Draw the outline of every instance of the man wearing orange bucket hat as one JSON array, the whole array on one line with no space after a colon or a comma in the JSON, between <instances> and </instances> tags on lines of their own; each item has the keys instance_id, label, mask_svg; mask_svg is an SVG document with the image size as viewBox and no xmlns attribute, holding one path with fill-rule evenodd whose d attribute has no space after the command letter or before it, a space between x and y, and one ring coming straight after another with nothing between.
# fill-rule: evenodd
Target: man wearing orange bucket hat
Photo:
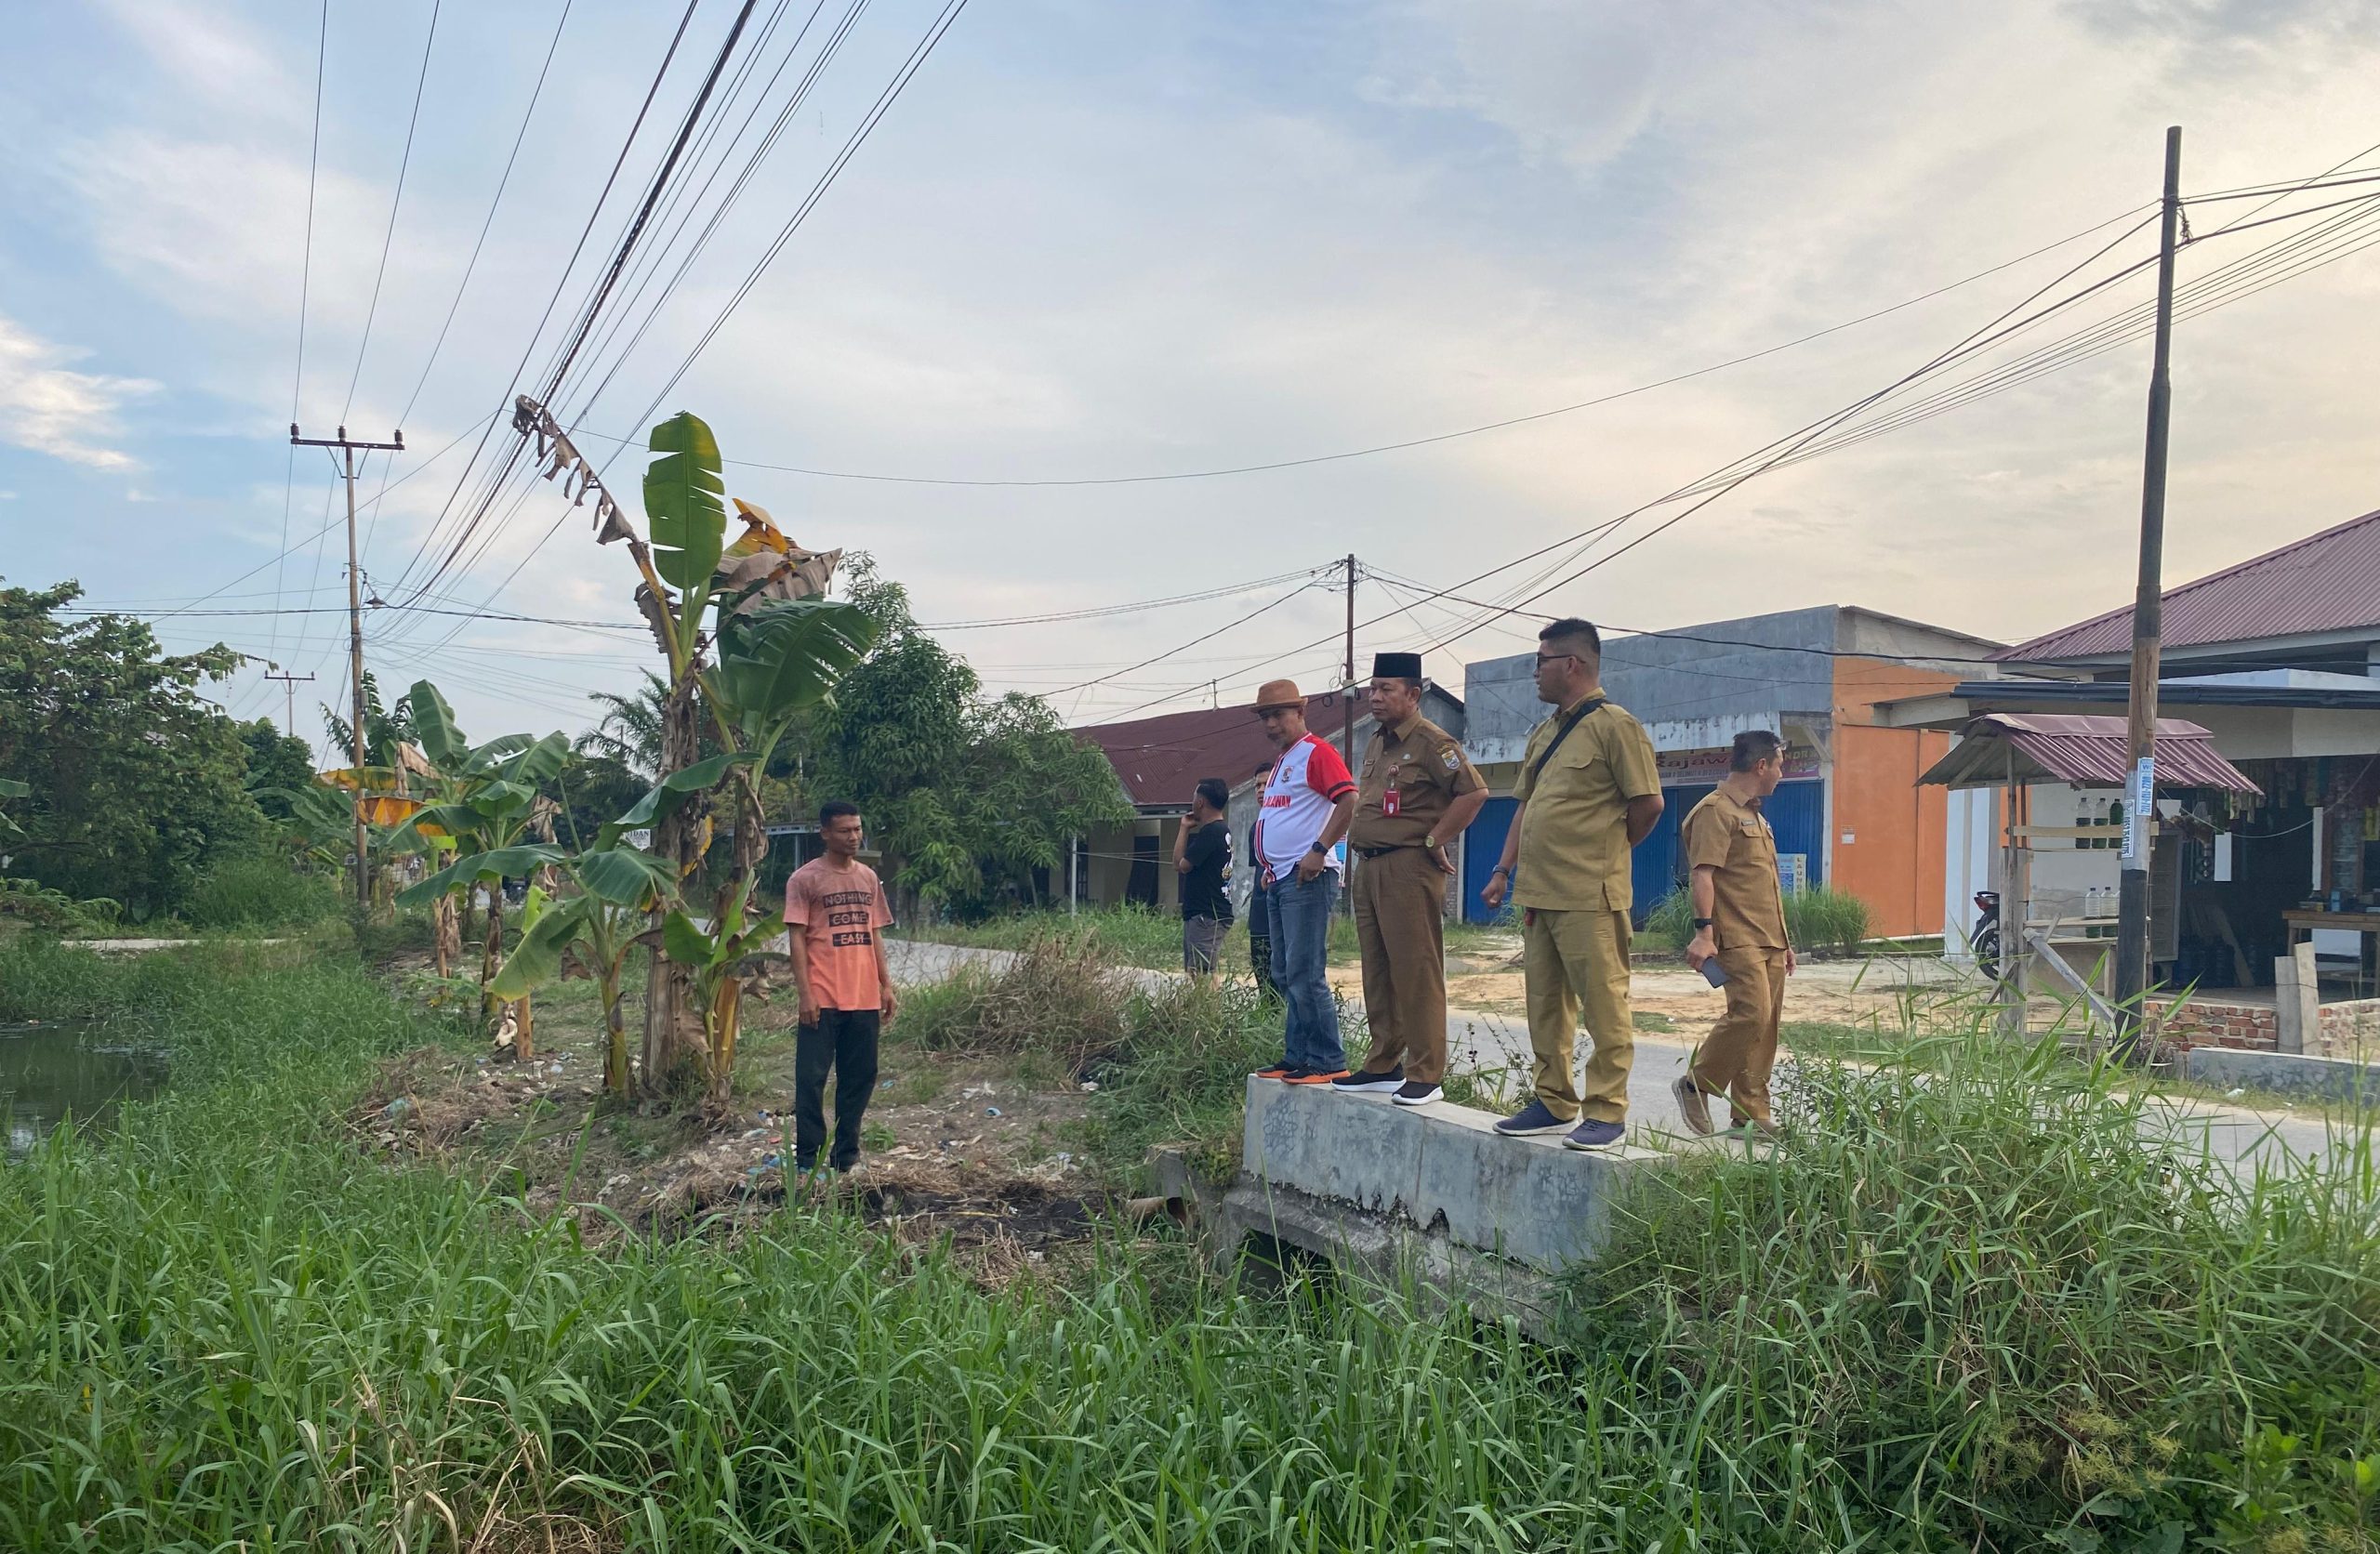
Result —
<instances>
[{"instance_id":1,"label":"man wearing orange bucket hat","mask_svg":"<svg viewBox=\"0 0 2380 1554\"><path fill-rule=\"evenodd\" d=\"M1263 793L1256 889L1267 892L1275 981L1286 1004L1284 1056L1259 1074L1294 1084L1326 1084L1347 1072L1336 1010L1326 975L1329 922L1341 887L1341 865L1333 848L1346 834L1355 808L1357 787L1339 751L1306 731L1306 699L1292 680L1275 679L1262 686L1252 709L1280 752Z\"/></svg>"}]
</instances>

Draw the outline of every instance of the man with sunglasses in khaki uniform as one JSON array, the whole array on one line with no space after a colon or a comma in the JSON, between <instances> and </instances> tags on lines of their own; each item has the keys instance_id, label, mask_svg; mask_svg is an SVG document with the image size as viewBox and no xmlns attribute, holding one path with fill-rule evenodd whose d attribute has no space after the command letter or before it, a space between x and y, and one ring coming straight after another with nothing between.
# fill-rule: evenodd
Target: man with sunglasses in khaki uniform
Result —
<instances>
[{"instance_id":1,"label":"man with sunglasses in khaki uniform","mask_svg":"<svg viewBox=\"0 0 2380 1554\"><path fill-rule=\"evenodd\" d=\"M1566 1133L1565 1144L1582 1151L1612 1148L1623 1139L1633 1046L1630 967L1633 849L1649 834L1664 808L1653 746L1641 723L1601 693L1599 635L1588 621L1566 617L1540 630L1536 670L1537 695L1558 710L1531 734L1514 792L1518 802L1500 863L1481 894L1492 910L1509 896L1523 912L1527 1014L1534 1061L1534 1097L1520 1112L1494 1125L1506 1137ZM1573 1046L1582 1007L1593 1045L1582 1086L1573 1075Z\"/></svg>"}]
</instances>

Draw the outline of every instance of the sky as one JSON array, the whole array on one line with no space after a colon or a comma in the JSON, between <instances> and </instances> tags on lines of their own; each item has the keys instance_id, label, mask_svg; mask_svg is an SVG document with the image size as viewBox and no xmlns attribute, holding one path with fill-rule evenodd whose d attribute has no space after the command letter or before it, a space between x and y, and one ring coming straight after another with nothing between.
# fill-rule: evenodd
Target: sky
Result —
<instances>
[{"instance_id":1,"label":"sky","mask_svg":"<svg viewBox=\"0 0 2380 1554\"><path fill-rule=\"evenodd\" d=\"M2010 312L2062 297L2151 256L2165 126L2179 123L2189 196L2380 168L2380 6L2293 0L2024 0L1981 5L1436 0L1279 6L971 0L816 200L810 195L935 23L944 0L758 4L647 252L623 273L554 405L635 518L644 429L680 408L707 419L730 461L727 484L808 547L866 552L933 626L1132 606L1085 618L944 630L993 690L1044 693L1071 723L1245 701L1274 675L1323 689L1337 674L1343 557L1359 558L1357 653L1426 647L1430 673L1459 690L1465 662L1528 650L1538 620L1490 609L1609 558L1523 607L1647 630L1826 603L1861 605L2009 642L2130 599L2149 347L2139 337L1905 427L1764 473L1653 534L1681 506L1655 507L1574 553L1574 539L1873 394ZM289 446L287 428L406 443L358 481L368 661L385 689L434 678L471 734L583 728L655 657L630 622L631 563L549 484L507 485L446 566L517 393L555 356L734 20L736 0L699 0L655 88L681 7L577 0L373 5L104 0L27 10L0 67L0 567L12 586L78 580L89 603L147 614L174 652L224 641L251 660L212 692L238 715L284 717L292 673L301 734L345 688L345 532L329 455ZM2218 236L2213 229L2380 191L2378 183L2192 205L2183 285L2325 222L2286 283L2200 291L2176 330L2166 578L2185 580L2376 507L2380 255L2354 253L2367 205ZM1977 373L2149 299L2143 268L1972 362ZM748 165L750 178L672 287L680 259Z\"/></svg>"}]
</instances>

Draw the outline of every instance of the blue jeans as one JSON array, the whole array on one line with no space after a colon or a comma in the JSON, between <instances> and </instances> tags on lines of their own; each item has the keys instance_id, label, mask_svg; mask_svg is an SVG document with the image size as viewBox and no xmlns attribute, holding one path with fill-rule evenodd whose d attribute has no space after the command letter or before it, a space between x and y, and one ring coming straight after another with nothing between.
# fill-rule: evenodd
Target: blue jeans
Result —
<instances>
[{"instance_id":1,"label":"blue jeans","mask_svg":"<svg viewBox=\"0 0 2380 1554\"><path fill-rule=\"evenodd\" d=\"M1299 882L1292 872L1283 874L1270 889L1269 903L1273 979L1286 1005L1285 1057L1289 1064L1318 1073L1337 1073L1346 1067L1335 1004L1326 978L1329 922L1341 887L1337 871L1326 870L1310 882Z\"/></svg>"}]
</instances>

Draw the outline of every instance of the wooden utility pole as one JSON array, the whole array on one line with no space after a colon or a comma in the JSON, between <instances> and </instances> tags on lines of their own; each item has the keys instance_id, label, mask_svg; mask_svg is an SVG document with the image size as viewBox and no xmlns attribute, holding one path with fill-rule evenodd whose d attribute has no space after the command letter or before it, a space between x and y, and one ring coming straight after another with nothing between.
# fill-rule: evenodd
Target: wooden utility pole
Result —
<instances>
[{"instance_id":1,"label":"wooden utility pole","mask_svg":"<svg viewBox=\"0 0 2380 1554\"><path fill-rule=\"evenodd\" d=\"M1358 559L1351 552L1344 560L1345 623L1342 688L1342 723L1341 733L1342 755L1351 770L1354 767L1353 729L1355 719L1355 605Z\"/></svg>"},{"instance_id":2,"label":"wooden utility pole","mask_svg":"<svg viewBox=\"0 0 2380 1554\"><path fill-rule=\"evenodd\" d=\"M340 449L347 501L348 586L350 624L351 754L357 778L353 802L353 839L356 891L359 904L368 912L370 905L370 876L362 769L367 764L361 609L362 603L356 533L356 454L360 451L403 452L401 429L396 432L392 442L363 442L350 440L342 425L335 440L303 439L295 422L289 427L292 445Z\"/></svg>"},{"instance_id":3,"label":"wooden utility pole","mask_svg":"<svg viewBox=\"0 0 2380 1554\"><path fill-rule=\"evenodd\" d=\"M2154 812L2154 740L2157 722L2162 641L2162 554L2169 446L2171 323L2180 200L2178 196L2181 127L2168 128L2165 144L2161 244L2151 382L2149 388L2128 710L2130 770L2122 848L2114 992L2118 1030L2115 1050L2119 1058L2131 1056L2142 1023L2148 984L2150 829Z\"/></svg>"},{"instance_id":4,"label":"wooden utility pole","mask_svg":"<svg viewBox=\"0 0 2380 1554\"><path fill-rule=\"evenodd\" d=\"M285 692L285 733L294 738L294 688L297 683L311 683L316 677L311 672L303 676L296 676L277 671L267 672L262 678L270 681L280 681L284 683Z\"/></svg>"}]
</instances>

